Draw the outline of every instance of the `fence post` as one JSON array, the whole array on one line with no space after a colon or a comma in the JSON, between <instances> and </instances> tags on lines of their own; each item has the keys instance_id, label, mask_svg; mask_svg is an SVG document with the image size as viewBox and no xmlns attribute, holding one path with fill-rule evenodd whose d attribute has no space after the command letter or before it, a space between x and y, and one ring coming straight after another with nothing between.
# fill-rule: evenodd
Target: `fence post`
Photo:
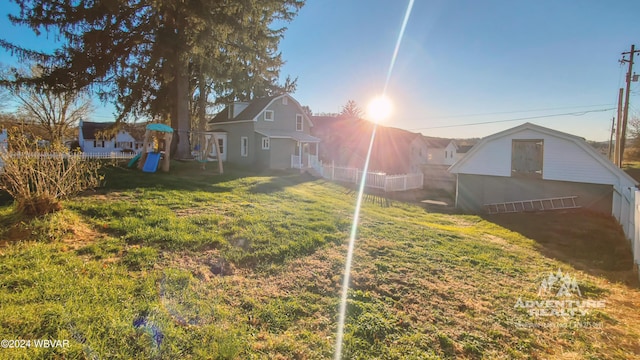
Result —
<instances>
[{"instance_id":1,"label":"fence post","mask_svg":"<svg viewBox=\"0 0 640 360\"><path fill-rule=\"evenodd\" d=\"M407 182L408 174L405 174L403 177L403 191L406 191L407 189Z\"/></svg>"}]
</instances>

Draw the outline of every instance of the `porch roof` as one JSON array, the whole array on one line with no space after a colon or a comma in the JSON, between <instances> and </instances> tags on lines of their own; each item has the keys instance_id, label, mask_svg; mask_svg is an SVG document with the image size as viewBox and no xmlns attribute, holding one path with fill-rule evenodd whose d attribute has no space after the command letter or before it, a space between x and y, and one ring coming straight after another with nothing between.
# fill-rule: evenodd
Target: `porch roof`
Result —
<instances>
[{"instance_id":1,"label":"porch roof","mask_svg":"<svg viewBox=\"0 0 640 360\"><path fill-rule=\"evenodd\" d=\"M261 129L254 132L270 138L279 138L292 139L300 142L313 143L320 143L321 139L310 135L303 132L296 131L274 130L269 130Z\"/></svg>"}]
</instances>

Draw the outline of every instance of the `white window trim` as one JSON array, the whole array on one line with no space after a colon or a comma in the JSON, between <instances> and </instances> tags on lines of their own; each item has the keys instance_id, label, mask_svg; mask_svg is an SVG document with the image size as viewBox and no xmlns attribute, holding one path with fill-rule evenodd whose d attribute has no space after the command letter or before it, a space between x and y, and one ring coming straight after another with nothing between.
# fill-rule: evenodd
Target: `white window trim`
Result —
<instances>
[{"instance_id":1,"label":"white window trim","mask_svg":"<svg viewBox=\"0 0 640 360\"><path fill-rule=\"evenodd\" d=\"M269 150L270 148L270 138L268 137L262 137L262 149L265 150Z\"/></svg>"},{"instance_id":2,"label":"white window trim","mask_svg":"<svg viewBox=\"0 0 640 360\"><path fill-rule=\"evenodd\" d=\"M247 157L248 155L249 150L248 147L249 143L248 141L248 137L244 136L243 136L239 139L241 139L241 156L243 157ZM246 143L246 147L245 145Z\"/></svg>"},{"instance_id":3,"label":"white window trim","mask_svg":"<svg viewBox=\"0 0 640 360\"><path fill-rule=\"evenodd\" d=\"M274 111L272 110L265 110L264 115L264 120L267 121L274 121ZM267 114L271 114L270 119L268 118Z\"/></svg>"},{"instance_id":4,"label":"white window trim","mask_svg":"<svg viewBox=\"0 0 640 360\"><path fill-rule=\"evenodd\" d=\"M299 114L296 114L296 131L304 131L304 119L303 115ZM298 128L298 119L300 119L300 128Z\"/></svg>"},{"instance_id":5,"label":"white window trim","mask_svg":"<svg viewBox=\"0 0 640 360\"><path fill-rule=\"evenodd\" d=\"M220 155L224 154L224 140L223 138L219 138L217 139L218 143L218 149Z\"/></svg>"},{"instance_id":6,"label":"white window trim","mask_svg":"<svg viewBox=\"0 0 640 360\"><path fill-rule=\"evenodd\" d=\"M286 96L282 98L282 104L284 105L288 105L288 99Z\"/></svg>"}]
</instances>

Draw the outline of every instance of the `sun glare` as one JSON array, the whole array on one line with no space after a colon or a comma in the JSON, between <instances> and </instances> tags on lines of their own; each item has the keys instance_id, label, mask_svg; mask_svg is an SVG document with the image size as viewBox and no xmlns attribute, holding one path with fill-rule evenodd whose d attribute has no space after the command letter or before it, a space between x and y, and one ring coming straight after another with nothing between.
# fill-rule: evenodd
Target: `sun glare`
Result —
<instances>
[{"instance_id":1,"label":"sun glare","mask_svg":"<svg viewBox=\"0 0 640 360\"><path fill-rule=\"evenodd\" d=\"M369 104L367 108L367 118L371 121L375 123L380 123L386 120L390 116L393 111L393 105L391 101L388 97L384 95L380 95L372 99Z\"/></svg>"}]
</instances>

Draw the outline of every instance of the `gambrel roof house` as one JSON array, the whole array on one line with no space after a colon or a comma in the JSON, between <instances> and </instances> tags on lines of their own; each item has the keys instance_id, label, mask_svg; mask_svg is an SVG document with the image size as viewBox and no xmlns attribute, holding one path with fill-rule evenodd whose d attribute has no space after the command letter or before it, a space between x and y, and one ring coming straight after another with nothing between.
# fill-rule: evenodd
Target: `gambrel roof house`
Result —
<instances>
[{"instance_id":1,"label":"gambrel roof house","mask_svg":"<svg viewBox=\"0 0 640 360\"><path fill-rule=\"evenodd\" d=\"M318 146L320 139L310 135L310 129L313 125L312 121L295 99L287 94L256 99L250 102L235 102L229 105L208 122L208 130L211 134L215 134L225 161L241 165L275 169L302 168L312 168L318 166Z\"/></svg>"},{"instance_id":2,"label":"gambrel roof house","mask_svg":"<svg viewBox=\"0 0 640 360\"><path fill-rule=\"evenodd\" d=\"M583 138L530 123L525 124L485 137L471 149L467 155L450 167L449 172L457 174L456 206L466 211L477 212L492 211L487 206L491 204L501 204L500 209L520 211L537 210L541 206L552 207L572 207L575 200L575 206L590 209L615 216L618 220L628 218L628 206L637 182L587 143ZM550 198L568 198L563 206L561 201L541 203L527 201ZM533 209L527 208L533 203Z\"/></svg>"}]
</instances>

